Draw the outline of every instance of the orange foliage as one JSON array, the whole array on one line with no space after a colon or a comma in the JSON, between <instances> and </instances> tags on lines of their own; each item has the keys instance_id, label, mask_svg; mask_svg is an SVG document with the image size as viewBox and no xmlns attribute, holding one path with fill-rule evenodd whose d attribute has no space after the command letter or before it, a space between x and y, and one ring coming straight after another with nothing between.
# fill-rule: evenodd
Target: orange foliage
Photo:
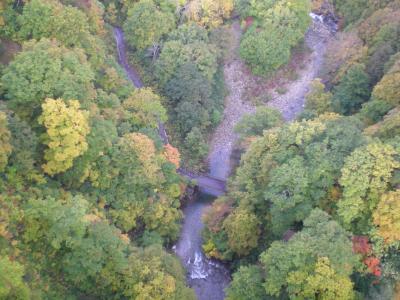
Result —
<instances>
[{"instance_id":1,"label":"orange foliage","mask_svg":"<svg viewBox=\"0 0 400 300\"><path fill-rule=\"evenodd\" d=\"M180 167L180 153L178 149L169 144L168 144L164 146L164 151L163 153L166 159L170 162L175 165L177 169Z\"/></svg>"},{"instance_id":2,"label":"orange foliage","mask_svg":"<svg viewBox=\"0 0 400 300\"><path fill-rule=\"evenodd\" d=\"M364 263L367 267L370 272L371 273L376 276L378 277L381 276L380 260L378 258L374 257L368 257L364 259Z\"/></svg>"},{"instance_id":3,"label":"orange foliage","mask_svg":"<svg viewBox=\"0 0 400 300\"><path fill-rule=\"evenodd\" d=\"M361 254L364 258L363 262L367 267L369 272L374 275L378 277L381 276L380 260L377 257L369 255L372 253L372 248L370 243L369 242L368 237L364 236L353 236L352 240L353 246L353 252L359 254Z\"/></svg>"}]
</instances>

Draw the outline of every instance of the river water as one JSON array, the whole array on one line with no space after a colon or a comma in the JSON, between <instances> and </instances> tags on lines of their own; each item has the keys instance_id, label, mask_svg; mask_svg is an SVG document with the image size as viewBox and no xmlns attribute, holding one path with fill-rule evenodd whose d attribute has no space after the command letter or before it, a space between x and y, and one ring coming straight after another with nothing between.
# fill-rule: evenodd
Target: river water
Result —
<instances>
[{"instance_id":1,"label":"river water","mask_svg":"<svg viewBox=\"0 0 400 300\"><path fill-rule=\"evenodd\" d=\"M199 300L223 300L225 296L224 290L230 282L230 273L228 268L219 262L207 258L202 249L202 234L203 227L202 216L205 211L212 203L213 199L208 198L204 195L200 195L198 199L189 204L183 209L184 217L180 237L177 243L173 248L186 270L188 285L194 289ZM226 101L226 106L224 112L224 119L214 134L214 140L219 140L212 144L209 160L210 174L215 177L226 180L231 170L230 158L232 154L233 145L237 137L233 131L234 126L243 114L254 112L253 109L241 100L242 91L238 90L238 84L234 81L230 85L229 74L234 73L239 76L235 70L235 62L225 66L225 79L231 94L227 98L235 101ZM123 31L119 28L115 28L114 32L120 64L135 87L143 87L141 80L134 68L128 64L126 52L126 45ZM313 28L326 27L323 17L311 14L313 21L311 36L316 36L318 41L323 45L327 43L326 39L314 34ZM311 47L314 53L312 63L321 61L325 51L317 51ZM306 83L296 82L302 86L308 85L318 72L319 65L309 77ZM299 112L304 102L305 90L300 95L295 102L299 102ZM277 107L284 114L287 109L287 104L283 108ZM306 40L310 39L308 34ZM241 36L238 36L238 43Z\"/></svg>"}]
</instances>

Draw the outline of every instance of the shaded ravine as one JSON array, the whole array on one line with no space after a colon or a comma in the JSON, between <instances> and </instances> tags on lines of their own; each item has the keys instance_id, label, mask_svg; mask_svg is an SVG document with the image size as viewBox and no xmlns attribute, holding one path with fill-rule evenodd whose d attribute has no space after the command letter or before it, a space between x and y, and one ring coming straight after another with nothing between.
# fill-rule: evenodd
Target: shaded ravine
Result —
<instances>
[{"instance_id":1,"label":"shaded ravine","mask_svg":"<svg viewBox=\"0 0 400 300\"><path fill-rule=\"evenodd\" d=\"M224 64L224 75L229 94L225 100L224 118L212 136L208 159L210 172L210 176L194 174L184 170L178 170L180 174L190 179L197 179L202 190L207 190L208 185L214 187L215 197L224 192L218 186L227 179L231 171L231 155L237 136L234 132L234 127L243 115L253 113L256 108L242 100L246 85L246 68L235 53L240 41L240 25L236 21L231 28L234 39L232 53L234 58ZM179 240L174 248L187 272L187 282L194 289L199 300L221 300L225 298L224 290L230 282L230 274L228 268L218 262L206 258L202 249L202 238L201 234L203 227L202 216L205 211L212 203L203 199L196 199L196 201L188 204L184 210L184 220ZM301 73L298 80L289 85L287 94L276 98L267 104L280 110L286 121L293 120L303 109L304 99L311 82L317 75L321 68L330 31L319 16L314 16L312 25L306 36L306 43L313 52L305 69ZM136 71L129 64L126 57L126 46L121 28L115 28L114 33L117 44L120 64L125 70L128 77L136 87L144 87Z\"/></svg>"},{"instance_id":2,"label":"shaded ravine","mask_svg":"<svg viewBox=\"0 0 400 300\"><path fill-rule=\"evenodd\" d=\"M201 191L205 192L213 196L217 197L225 193L226 188L226 184L225 180L206 174L197 173L191 171L180 168L176 171L181 175L189 180L195 180ZM127 50L126 43L124 37L124 33L122 29L118 27L114 27L114 36L116 43L118 54L118 61L125 71L128 78L136 88L143 88L144 86L138 73L129 63L127 57ZM169 143L168 136L163 123L159 121L158 126L158 132L159 136L165 145Z\"/></svg>"},{"instance_id":3,"label":"shaded ravine","mask_svg":"<svg viewBox=\"0 0 400 300\"><path fill-rule=\"evenodd\" d=\"M212 260L207 259L204 254L202 248L202 238L201 234L203 227L203 223L201 218L205 208L211 204L203 199L195 199L195 202L189 203L184 209L184 219L179 240L174 248L175 251L187 271L187 281L190 286L193 287L199 300L222 300L224 297L224 289L230 281L230 275L228 269L221 264ZM225 192L225 181L214 177L201 174L197 174L184 169L178 169L179 173L186 178L196 180L200 190L208 193L214 196L219 196ZM140 88L144 86L136 70L129 64L127 59L126 44L124 38L124 34L121 28L115 27L114 32L118 53L118 61L125 71L129 79L135 87ZM162 123L159 123L159 130L160 136L165 143L169 141Z\"/></svg>"}]
</instances>

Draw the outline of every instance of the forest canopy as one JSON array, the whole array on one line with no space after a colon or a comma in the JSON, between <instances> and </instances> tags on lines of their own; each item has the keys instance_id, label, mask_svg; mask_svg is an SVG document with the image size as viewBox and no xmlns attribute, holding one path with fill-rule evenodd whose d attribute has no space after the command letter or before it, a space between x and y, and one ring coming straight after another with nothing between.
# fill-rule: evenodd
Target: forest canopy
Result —
<instances>
[{"instance_id":1,"label":"forest canopy","mask_svg":"<svg viewBox=\"0 0 400 300\"><path fill-rule=\"evenodd\" d=\"M236 144L223 145L234 148L231 176L226 180L226 193L213 201L203 215L202 248L208 258L223 261L232 273L232 280L224 291L227 300L307 299L398 299L400 295L400 4L397 0L187 0L99 0L4 0L0 7L0 299L90 299L193 300L197 297L187 281L188 273L174 251L184 217L183 209L196 192L195 183L182 176L185 170L207 173L211 134L224 119L229 123ZM318 76L307 76L306 87L298 76L314 56L306 41L316 22L327 22L331 27L330 36L317 45L323 50ZM291 120L274 101L278 98L264 91L272 87L282 96L287 92L282 82L295 82L304 90L303 97L286 101L300 100L300 113ZM230 93L239 99L238 105L246 106L247 115L234 106L232 114L241 114L241 118L224 114ZM225 186L225 180L209 177Z\"/></svg>"}]
</instances>

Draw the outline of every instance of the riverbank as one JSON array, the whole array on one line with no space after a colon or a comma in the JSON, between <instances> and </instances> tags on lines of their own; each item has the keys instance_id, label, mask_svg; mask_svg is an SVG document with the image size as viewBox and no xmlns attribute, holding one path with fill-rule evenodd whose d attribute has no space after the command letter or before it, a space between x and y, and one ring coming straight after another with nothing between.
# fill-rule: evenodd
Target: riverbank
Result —
<instances>
[{"instance_id":1,"label":"riverbank","mask_svg":"<svg viewBox=\"0 0 400 300\"><path fill-rule=\"evenodd\" d=\"M301 62L293 61L297 58L293 58L291 64L294 65L297 79L293 80L267 79L254 76L238 56L238 49L242 32L238 21L234 22L231 29L235 42L231 51L234 55L232 60L226 62L224 67L225 81L229 94L225 100L225 107L222 121L215 131L211 139L208 159L210 174L220 178L227 179L231 171L232 163L232 153L238 137L234 130L235 126L245 114L253 114L256 108L253 102L248 99L248 91L257 88L270 101L260 104L278 109L286 121L294 120L300 114L304 107L305 97L309 90L311 82L318 77L323 65L327 45L334 36L335 30L330 23L325 23L321 16L311 14L313 21L305 37L305 45L310 51ZM282 83L277 88L276 81Z\"/></svg>"}]
</instances>

